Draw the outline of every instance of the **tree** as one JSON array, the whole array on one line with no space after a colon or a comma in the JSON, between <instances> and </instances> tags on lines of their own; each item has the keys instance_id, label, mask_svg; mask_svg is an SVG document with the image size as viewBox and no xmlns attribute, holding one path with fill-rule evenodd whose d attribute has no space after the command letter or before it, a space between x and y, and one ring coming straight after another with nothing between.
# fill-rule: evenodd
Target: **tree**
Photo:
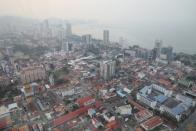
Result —
<instances>
[{"instance_id":1,"label":"tree","mask_svg":"<svg viewBox=\"0 0 196 131\"><path fill-rule=\"evenodd\" d=\"M74 111L80 108L79 107L77 104L76 105L75 103L72 107L72 111Z\"/></svg>"}]
</instances>

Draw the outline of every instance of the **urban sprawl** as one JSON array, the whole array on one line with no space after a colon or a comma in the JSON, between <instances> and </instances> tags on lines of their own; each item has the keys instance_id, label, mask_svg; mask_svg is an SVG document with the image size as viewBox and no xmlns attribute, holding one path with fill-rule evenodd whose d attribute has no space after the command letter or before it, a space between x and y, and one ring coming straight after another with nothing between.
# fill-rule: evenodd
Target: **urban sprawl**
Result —
<instances>
[{"instance_id":1,"label":"urban sprawl","mask_svg":"<svg viewBox=\"0 0 196 131\"><path fill-rule=\"evenodd\" d=\"M64 25L51 25L49 21L45 20L39 24L33 26L27 30L21 31L13 31L14 27L10 28L11 31L0 36L0 88L1 92L0 107L0 130L11 131L110 131L169 131L173 130L186 131L192 131L196 129L196 123L195 119L196 115L195 107L196 101L196 77L195 58L191 57L187 58L186 54L173 52L173 47L164 45L164 41L160 40L155 40L153 49L146 49L136 45L131 45L126 48L122 46L125 41L121 38L119 42L114 42L110 41L110 34L109 30L103 30L103 39L96 39L90 34L80 36L72 33L72 25L68 23Z\"/></svg>"}]
</instances>

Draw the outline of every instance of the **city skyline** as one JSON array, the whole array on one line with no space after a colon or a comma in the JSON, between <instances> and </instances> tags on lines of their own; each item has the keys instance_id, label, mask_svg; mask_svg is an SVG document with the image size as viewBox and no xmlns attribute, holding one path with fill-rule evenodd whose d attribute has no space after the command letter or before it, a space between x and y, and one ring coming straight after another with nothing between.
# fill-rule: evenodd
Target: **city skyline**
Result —
<instances>
[{"instance_id":1,"label":"city skyline","mask_svg":"<svg viewBox=\"0 0 196 131\"><path fill-rule=\"evenodd\" d=\"M0 5L0 121L0 131L115 131L195 131L196 127L196 44L196 19L195 14L196 8L196 2L192 0L187 1L181 0L70 0L1 0Z\"/></svg>"},{"instance_id":2,"label":"city skyline","mask_svg":"<svg viewBox=\"0 0 196 131\"><path fill-rule=\"evenodd\" d=\"M76 25L73 30L77 34L83 35L84 34L92 34L96 38L103 38L101 33L103 29L109 29L110 31L111 40L118 41L120 37L127 39L131 45L138 44L147 48L151 48L155 45L153 41L157 39L161 39L166 45L170 45L174 47L175 51L180 52L184 52L192 54L196 53L195 48L196 39L194 35L196 32L196 22L195 13L195 8L196 2L193 0L186 1L180 0L168 1L170 0L152 0L148 1L136 0L113 1L109 0L106 1L102 0L71 0L60 0L56 1L52 0L46 1L44 0L40 1L36 0L32 1L32 0L27 1L23 0L5 0L0 2L0 16L16 16L32 18L43 20L49 18L57 18L69 20L79 20L83 21L81 25Z\"/></svg>"}]
</instances>

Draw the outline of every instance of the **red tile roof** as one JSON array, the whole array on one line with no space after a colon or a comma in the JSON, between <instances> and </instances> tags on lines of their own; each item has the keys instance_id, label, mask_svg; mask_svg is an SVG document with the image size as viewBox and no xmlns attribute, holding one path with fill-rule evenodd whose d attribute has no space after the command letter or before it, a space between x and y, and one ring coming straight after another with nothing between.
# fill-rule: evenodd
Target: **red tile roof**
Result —
<instances>
[{"instance_id":1,"label":"red tile roof","mask_svg":"<svg viewBox=\"0 0 196 131\"><path fill-rule=\"evenodd\" d=\"M159 81L159 83L164 85L165 86L170 86L171 84L171 82L167 80L163 79L159 79L158 83Z\"/></svg>"},{"instance_id":2,"label":"red tile roof","mask_svg":"<svg viewBox=\"0 0 196 131\"><path fill-rule=\"evenodd\" d=\"M0 122L0 130L4 128L9 127L12 123L12 121L10 117L5 117L1 119Z\"/></svg>"},{"instance_id":3,"label":"red tile roof","mask_svg":"<svg viewBox=\"0 0 196 131\"><path fill-rule=\"evenodd\" d=\"M83 104L89 101L95 99L91 96L87 96L82 98L81 98L76 101L76 103L77 103L81 106L85 105Z\"/></svg>"},{"instance_id":4,"label":"red tile roof","mask_svg":"<svg viewBox=\"0 0 196 131\"><path fill-rule=\"evenodd\" d=\"M138 131L142 131L144 130L140 127L137 127L133 130Z\"/></svg>"},{"instance_id":5,"label":"red tile roof","mask_svg":"<svg viewBox=\"0 0 196 131\"><path fill-rule=\"evenodd\" d=\"M163 122L161 118L157 116L154 117L149 119L141 124L141 125L145 130L149 130L153 129L158 126L162 124Z\"/></svg>"},{"instance_id":6,"label":"red tile roof","mask_svg":"<svg viewBox=\"0 0 196 131\"><path fill-rule=\"evenodd\" d=\"M109 122L106 126L107 129L115 129L119 127L119 125L116 120Z\"/></svg>"},{"instance_id":7,"label":"red tile roof","mask_svg":"<svg viewBox=\"0 0 196 131\"><path fill-rule=\"evenodd\" d=\"M143 121L153 116L153 113L146 109L147 110L142 110L136 113L135 116L137 120L141 122L142 121Z\"/></svg>"},{"instance_id":8,"label":"red tile roof","mask_svg":"<svg viewBox=\"0 0 196 131\"><path fill-rule=\"evenodd\" d=\"M139 110L144 110L146 109L131 99L128 99L128 100L133 106Z\"/></svg>"},{"instance_id":9,"label":"red tile roof","mask_svg":"<svg viewBox=\"0 0 196 131\"><path fill-rule=\"evenodd\" d=\"M1 120L0 123L0 129L2 129L6 127L7 125L7 124L6 120Z\"/></svg>"},{"instance_id":10,"label":"red tile roof","mask_svg":"<svg viewBox=\"0 0 196 131\"><path fill-rule=\"evenodd\" d=\"M66 122L71 120L88 111L88 109L93 108L97 108L101 106L101 102L100 101L96 101L95 105L87 106L81 108L75 111L69 113L63 116L59 117L55 119L54 119L53 123L54 127L58 126Z\"/></svg>"}]
</instances>

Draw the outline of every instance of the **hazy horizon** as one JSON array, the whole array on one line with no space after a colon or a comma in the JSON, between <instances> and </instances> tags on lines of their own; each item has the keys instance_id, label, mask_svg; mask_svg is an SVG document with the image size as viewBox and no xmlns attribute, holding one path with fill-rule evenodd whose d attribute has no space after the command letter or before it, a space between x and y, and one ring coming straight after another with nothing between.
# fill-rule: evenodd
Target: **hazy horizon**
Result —
<instances>
[{"instance_id":1,"label":"hazy horizon","mask_svg":"<svg viewBox=\"0 0 196 131\"><path fill-rule=\"evenodd\" d=\"M154 46L153 40L158 39L162 39L165 45L172 45L177 52L183 51L189 53L196 53L196 19L195 15L196 9L196 1L194 0L150 0L146 1L142 0L86 0L28 0L2 0L0 3L0 16L16 16L32 18L39 19L53 18L57 18L69 20L71 19L89 21L95 23L92 25L88 25L88 24L80 26L79 25L73 26L74 33L85 34L92 33L95 38L101 38L102 34L101 29L110 29L111 40L117 40L121 37L123 37L130 41L131 45L133 43L139 44L142 46L150 48Z\"/></svg>"}]
</instances>

